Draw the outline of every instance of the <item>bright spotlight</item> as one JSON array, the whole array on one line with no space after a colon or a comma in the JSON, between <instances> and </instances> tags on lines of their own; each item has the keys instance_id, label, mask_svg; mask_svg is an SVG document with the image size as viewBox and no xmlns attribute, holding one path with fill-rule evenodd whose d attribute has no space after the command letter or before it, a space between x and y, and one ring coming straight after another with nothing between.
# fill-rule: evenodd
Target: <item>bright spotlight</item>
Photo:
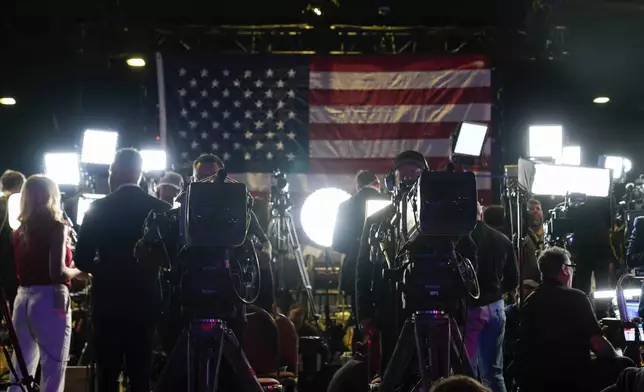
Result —
<instances>
[{"instance_id":1,"label":"bright spotlight","mask_svg":"<svg viewBox=\"0 0 644 392\"><path fill-rule=\"evenodd\" d=\"M463 122L458 133L454 149L454 154L477 157L481 155L482 150L485 143L485 138L487 133L488 127L487 125Z\"/></svg>"},{"instance_id":2,"label":"bright spotlight","mask_svg":"<svg viewBox=\"0 0 644 392\"><path fill-rule=\"evenodd\" d=\"M529 158L555 160L561 156L563 144L563 127L560 125L546 125L542 126L529 126Z\"/></svg>"},{"instance_id":3,"label":"bright spotlight","mask_svg":"<svg viewBox=\"0 0 644 392\"><path fill-rule=\"evenodd\" d=\"M324 188L316 191L307 197L303 204L301 211L301 221L302 227L306 235L314 242L320 246L325 247L330 247L332 243L334 229L336 221L337 211L340 204L350 198L351 195L346 191L336 188Z\"/></svg>"},{"instance_id":4,"label":"bright spotlight","mask_svg":"<svg viewBox=\"0 0 644 392\"><path fill-rule=\"evenodd\" d=\"M579 166L581 163L581 146L567 146L562 148L562 153L560 158L556 160L556 164L575 166Z\"/></svg>"},{"instance_id":5,"label":"bright spotlight","mask_svg":"<svg viewBox=\"0 0 644 392\"><path fill-rule=\"evenodd\" d=\"M77 153L46 153L44 157L45 169L45 175L51 178L59 185L72 185L76 186L80 184L80 174L79 157Z\"/></svg>"},{"instance_id":6,"label":"bright spotlight","mask_svg":"<svg viewBox=\"0 0 644 392\"><path fill-rule=\"evenodd\" d=\"M369 218L369 217L390 205L391 205L391 201L382 199L373 199L371 200L367 200L366 203L366 211L365 218Z\"/></svg>"},{"instance_id":7,"label":"bright spotlight","mask_svg":"<svg viewBox=\"0 0 644 392\"><path fill-rule=\"evenodd\" d=\"M596 299L613 299L616 295L616 290L606 290L604 291L595 291L592 296ZM641 289L624 289L624 299L633 299L640 296L641 292Z\"/></svg>"},{"instance_id":8,"label":"bright spotlight","mask_svg":"<svg viewBox=\"0 0 644 392\"><path fill-rule=\"evenodd\" d=\"M322 12L320 8L316 7L315 6L312 10L315 15L320 16L322 15Z\"/></svg>"},{"instance_id":9,"label":"bright spotlight","mask_svg":"<svg viewBox=\"0 0 644 392\"><path fill-rule=\"evenodd\" d=\"M16 99L12 97L0 97L0 103L1 105L10 106L16 105Z\"/></svg>"},{"instance_id":10,"label":"bright spotlight","mask_svg":"<svg viewBox=\"0 0 644 392\"><path fill-rule=\"evenodd\" d=\"M10 195L7 201L7 219L11 229L16 230L20 227L20 223L19 219L20 213L20 209L21 193L15 193Z\"/></svg>"},{"instance_id":11,"label":"bright spotlight","mask_svg":"<svg viewBox=\"0 0 644 392\"><path fill-rule=\"evenodd\" d=\"M607 169L611 169L613 172L613 179L619 180L623 177L625 173L629 172L632 168L632 162L628 159L623 157L615 156L604 156L600 158L600 165L602 165Z\"/></svg>"},{"instance_id":12,"label":"bright spotlight","mask_svg":"<svg viewBox=\"0 0 644 392\"><path fill-rule=\"evenodd\" d=\"M605 197L609 195L610 191L611 180L610 171L606 169L572 166L564 166L545 164L535 164L533 181L531 187L531 193L538 195L545 195L564 196L571 193L579 193L594 197Z\"/></svg>"},{"instance_id":13,"label":"bright spotlight","mask_svg":"<svg viewBox=\"0 0 644 392\"><path fill-rule=\"evenodd\" d=\"M161 150L141 150L140 153L142 157L143 161L143 172L160 171L164 171L167 167L167 155L165 151Z\"/></svg>"},{"instance_id":14,"label":"bright spotlight","mask_svg":"<svg viewBox=\"0 0 644 392\"><path fill-rule=\"evenodd\" d=\"M596 97L595 99L594 97L593 103L598 104L604 104L609 102L610 100L610 98L606 97Z\"/></svg>"},{"instance_id":15,"label":"bright spotlight","mask_svg":"<svg viewBox=\"0 0 644 392\"><path fill-rule=\"evenodd\" d=\"M106 195L98 194L82 194L78 200L76 216L76 222L79 226L82 225L83 220L84 216L87 212L92 204L95 200L103 198Z\"/></svg>"},{"instance_id":16,"label":"bright spotlight","mask_svg":"<svg viewBox=\"0 0 644 392\"><path fill-rule=\"evenodd\" d=\"M112 163L115 155L118 141L118 133L113 131L93 130L86 130L83 135L83 139L81 155L81 163L92 164L108 165Z\"/></svg>"},{"instance_id":17,"label":"bright spotlight","mask_svg":"<svg viewBox=\"0 0 644 392\"><path fill-rule=\"evenodd\" d=\"M139 57L136 57L132 58L128 58L126 62L128 66L137 68L144 67L145 67L146 63L144 59Z\"/></svg>"}]
</instances>

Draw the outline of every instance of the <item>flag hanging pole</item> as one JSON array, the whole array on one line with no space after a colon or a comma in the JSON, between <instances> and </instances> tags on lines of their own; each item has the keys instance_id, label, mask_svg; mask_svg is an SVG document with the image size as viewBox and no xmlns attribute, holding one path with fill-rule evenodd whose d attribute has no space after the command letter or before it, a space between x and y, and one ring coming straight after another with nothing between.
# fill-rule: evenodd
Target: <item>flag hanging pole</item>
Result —
<instances>
[{"instance_id":1,"label":"flag hanging pole","mask_svg":"<svg viewBox=\"0 0 644 392\"><path fill-rule=\"evenodd\" d=\"M167 128L166 105L166 99L164 77L163 59L161 53L157 51L156 56L156 70L157 74L158 96L159 120L159 133L162 149L170 156L168 149L167 136Z\"/></svg>"}]
</instances>

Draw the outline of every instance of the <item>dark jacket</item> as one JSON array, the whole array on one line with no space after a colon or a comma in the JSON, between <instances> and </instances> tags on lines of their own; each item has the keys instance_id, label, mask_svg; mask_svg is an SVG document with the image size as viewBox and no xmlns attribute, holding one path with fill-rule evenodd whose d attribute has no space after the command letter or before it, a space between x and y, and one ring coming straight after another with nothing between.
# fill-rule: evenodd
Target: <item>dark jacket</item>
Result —
<instances>
[{"instance_id":1,"label":"dark jacket","mask_svg":"<svg viewBox=\"0 0 644 392\"><path fill-rule=\"evenodd\" d=\"M4 290L11 307L13 305L13 301L16 295L18 284L16 267L13 258L13 254L11 236L12 231L8 218L8 198L4 196L0 196L0 285Z\"/></svg>"},{"instance_id":2,"label":"dark jacket","mask_svg":"<svg viewBox=\"0 0 644 392\"><path fill-rule=\"evenodd\" d=\"M334 249L339 252L345 254L342 270L340 287L345 293L350 295L354 293L355 289L356 266L362 233L366 217L366 201L375 199L388 200L387 196L383 195L377 190L371 187L364 187L357 193L348 200L340 204L338 208L336 223L334 228L333 245Z\"/></svg>"},{"instance_id":3,"label":"dark jacket","mask_svg":"<svg viewBox=\"0 0 644 392\"><path fill-rule=\"evenodd\" d=\"M644 217L638 217L634 220L632 232L628 240L626 252L626 257L628 268L640 268L644 266ZM644 295L642 295L640 299L639 309L640 315L644 314ZM644 283L642 286L642 294L644 293Z\"/></svg>"},{"instance_id":4,"label":"dark jacket","mask_svg":"<svg viewBox=\"0 0 644 392\"><path fill-rule=\"evenodd\" d=\"M156 272L138 263L133 253L136 242L141 236L143 223L151 210L161 213L166 212L170 209L170 205L149 195L140 187L132 185L123 187L101 199L94 201L84 217L77 244L75 262L78 268L93 275L92 292L93 313L95 317L108 318L152 318L157 317L161 309L161 297Z\"/></svg>"},{"instance_id":5,"label":"dark jacket","mask_svg":"<svg viewBox=\"0 0 644 392\"><path fill-rule=\"evenodd\" d=\"M492 228L480 220L471 235L478 248L478 268L477 275L481 291L479 299L470 301L470 306L484 306L502 299L503 294L514 291L518 286L519 281L518 276L518 265L512 242L502 233Z\"/></svg>"}]
</instances>

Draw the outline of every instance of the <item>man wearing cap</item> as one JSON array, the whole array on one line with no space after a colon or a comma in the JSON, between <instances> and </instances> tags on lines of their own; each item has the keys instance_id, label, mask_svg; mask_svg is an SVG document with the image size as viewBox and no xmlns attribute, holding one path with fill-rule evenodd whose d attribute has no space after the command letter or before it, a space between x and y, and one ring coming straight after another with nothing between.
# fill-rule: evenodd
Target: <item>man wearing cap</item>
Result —
<instances>
[{"instance_id":1,"label":"man wearing cap","mask_svg":"<svg viewBox=\"0 0 644 392\"><path fill-rule=\"evenodd\" d=\"M157 198L166 202L173 206L175 199L183 188L184 182L183 178L180 173L172 172L167 172L163 177L159 183L157 189Z\"/></svg>"}]
</instances>

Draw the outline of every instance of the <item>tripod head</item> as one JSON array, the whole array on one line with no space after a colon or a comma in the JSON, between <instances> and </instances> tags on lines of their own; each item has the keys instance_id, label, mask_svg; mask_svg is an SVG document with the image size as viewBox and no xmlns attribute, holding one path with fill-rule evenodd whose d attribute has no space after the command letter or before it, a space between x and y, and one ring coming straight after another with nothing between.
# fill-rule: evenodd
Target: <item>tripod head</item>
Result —
<instances>
[{"instance_id":1,"label":"tripod head","mask_svg":"<svg viewBox=\"0 0 644 392\"><path fill-rule=\"evenodd\" d=\"M289 184L286 178L286 174L278 170L273 172L270 199L270 203L272 216L283 216L292 209L293 205L290 197L289 188Z\"/></svg>"}]
</instances>

